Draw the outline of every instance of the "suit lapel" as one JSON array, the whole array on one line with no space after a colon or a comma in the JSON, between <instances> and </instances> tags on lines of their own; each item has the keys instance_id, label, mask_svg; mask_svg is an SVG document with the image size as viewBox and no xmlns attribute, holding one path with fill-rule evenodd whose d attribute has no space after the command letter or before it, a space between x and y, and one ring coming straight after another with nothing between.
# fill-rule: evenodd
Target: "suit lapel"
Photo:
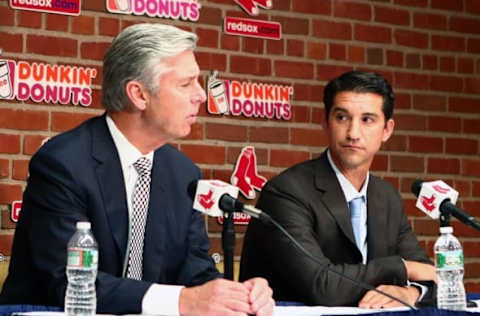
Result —
<instances>
[{"instance_id":1,"label":"suit lapel","mask_svg":"<svg viewBox=\"0 0 480 316\"><path fill-rule=\"evenodd\" d=\"M126 197L125 185L120 162L116 148L107 126L104 114L92 123L92 155L97 162L96 171L97 178L102 196L106 215L115 243L122 258L124 258L127 246L128 230L128 211Z\"/></svg>"},{"instance_id":2,"label":"suit lapel","mask_svg":"<svg viewBox=\"0 0 480 316\"><path fill-rule=\"evenodd\" d=\"M318 160L318 164L315 168L315 184L318 190L324 193L321 198L322 202L335 219L338 225L348 239L355 245L356 245L353 231L350 219L350 213L343 191L333 170L329 164L326 152L325 151Z\"/></svg>"},{"instance_id":3,"label":"suit lapel","mask_svg":"<svg viewBox=\"0 0 480 316\"><path fill-rule=\"evenodd\" d=\"M379 185L375 177L370 176L369 183L367 190L367 233L368 255L368 259L387 256L388 248L386 235L387 221L387 212L385 200L382 195L377 192L381 192L381 188L375 188Z\"/></svg>"}]
</instances>

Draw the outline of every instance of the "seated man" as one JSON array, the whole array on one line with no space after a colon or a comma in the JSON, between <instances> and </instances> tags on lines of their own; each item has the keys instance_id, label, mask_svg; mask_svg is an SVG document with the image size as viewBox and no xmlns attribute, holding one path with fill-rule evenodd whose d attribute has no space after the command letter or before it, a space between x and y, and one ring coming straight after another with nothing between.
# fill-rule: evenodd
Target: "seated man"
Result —
<instances>
[{"instance_id":1,"label":"seated man","mask_svg":"<svg viewBox=\"0 0 480 316\"><path fill-rule=\"evenodd\" d=\"M323 125L329 141L328 149L317 159L301 163L286 170L267 183L261 193L257 206L277 221L305 248L323 263L315 262L297 250L280 231L252 219L245 236L240 273L240 280L261 276L267 279L274 292L274 298L278 300L299 301L311 305L357 305L368 308L397 306L399 303L375 292L366 290L356 284L328 271L326 266L359 281L365 282L412 304L417 301L426 288L421 286L410 286L408 281L435 280L435 271L425 251L420 246L409 224L403 208L402 198L391 184L370 174L369 168L382 143L388 140L394 129L393 113L394 95L390 84L377 74L354 71L344 74L328 83L324 91L325 114Z\"/></svg>"},{"instance_id":2,"label":"seated man","mask_svg":"<svg viewBox=\"0 0 480 316\"><path fill-rule=\"evenodd\" d=\"M250 314L271 315L274 303L267 282L259 278L240 283L221 279L208 253L209 243L201 213L192 210L192 201L187 192L188 184L202 176L200 170L191 160L167 142L188 135L206 95L198 81L200 70L194 55L197 36L172 26L157 24L137 24L124 29L113 41L104 58L102 94L106 114L91 119L72 130L52 138L33 156L30 163L28 184L24 194L22 210L14 238L10 268L0 299L3 304L23 304L63 306L67 282L65 272L67 257L67 242L74 233L77 221L90 221L99 247L98 277L96 281L97 313L126 314L245 315Z\"/></svg>"}]
</instances>

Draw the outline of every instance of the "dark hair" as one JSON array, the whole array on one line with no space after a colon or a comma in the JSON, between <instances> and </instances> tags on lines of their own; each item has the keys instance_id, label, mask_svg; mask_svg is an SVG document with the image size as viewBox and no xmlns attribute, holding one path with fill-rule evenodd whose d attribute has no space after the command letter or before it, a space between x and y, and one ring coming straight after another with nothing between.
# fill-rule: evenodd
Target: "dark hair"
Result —
<instances>
[{"instance_id":1,"label":"dark hair","mask_svg":"<svg viewBox=\"0 0 480 316\"><path fill-rule=\"evenodd\" d=\"M394 94L391 86L386 79L378 74L371 72L351 71L346 73L345 73L336 78L331 80L324 89L324 94L323 98L325 109L326 121L328 121L330 110L333 105L334 99L337 94L344 91L350 91L360 93L374 93L383 97L383 104L382 109L386 121L392 117L394 105Z\"/></svg>"}]
</instances>

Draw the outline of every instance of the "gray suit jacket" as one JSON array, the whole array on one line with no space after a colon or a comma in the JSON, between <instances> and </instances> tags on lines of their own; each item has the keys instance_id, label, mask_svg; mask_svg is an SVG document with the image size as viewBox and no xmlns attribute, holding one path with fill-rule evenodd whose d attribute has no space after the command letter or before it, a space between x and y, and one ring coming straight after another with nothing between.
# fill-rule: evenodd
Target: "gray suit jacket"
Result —
<instances>
[{"instance_id":1,"label":"gray suit jacket","mask_svg":"<svg viewBox=\"0 0 480 316\"><path fill-rule=\"evenodd\" d=\"M281 300L299 301L313 305L356 305L366 292L363 288L326 270L326 266L357 280L376 286L382 284L405 285L407 280L406 271L402 259L431 263L425 251L419 244L411 229L404 211L401 197L395 188L385 181L370 175L367 191L367 233L368 255L367 264L362 264L362 256L356 245L350 220L349 209L340 185L324 153L320 158L301 163L285 171L267 183L263 189L257 207L268 213L285 228L301 244L314 256L320 260L323 264L316 263L301 253L275 227L267 227L257 220L252 220L245 236L240 275L241 280L259 276L265 277L269 282L274 292L274 299Z\"/></svg>"}]
</instances>

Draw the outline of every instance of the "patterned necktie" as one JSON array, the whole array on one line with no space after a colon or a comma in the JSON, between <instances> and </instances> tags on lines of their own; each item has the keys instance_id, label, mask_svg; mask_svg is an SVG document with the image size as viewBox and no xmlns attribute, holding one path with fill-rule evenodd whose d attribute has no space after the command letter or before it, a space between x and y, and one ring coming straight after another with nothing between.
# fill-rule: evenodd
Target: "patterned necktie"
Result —
<instances>
[{"instance_id":1,"label":"patterned necktie","mask_svg":"<svg viewBox=\"0 0 480 316\"><path fill-rule=\"evenodd\" d=\"M364 251L364 245L366 237L366 228L362 220L362 209L363 197L357 197L349 202L350 213L352 226L357 246L363 256L365 256Z\"/></svg>"},{"instance_id":2,"label":"patterned necktie","mask_svg":"<svg viewBox=\"0 0 480 316\"><path fill-rule=\"evenodd\" d=\"M141 280L143 275L143 255L144 237L149 200L150 186L150 178L152 163L148 158L141 157L133 164L139 175L135 188L133 199L133 211L131 215L131 239L127 271L127 277L134 279Z\"/></svg>"}]
</instances>

